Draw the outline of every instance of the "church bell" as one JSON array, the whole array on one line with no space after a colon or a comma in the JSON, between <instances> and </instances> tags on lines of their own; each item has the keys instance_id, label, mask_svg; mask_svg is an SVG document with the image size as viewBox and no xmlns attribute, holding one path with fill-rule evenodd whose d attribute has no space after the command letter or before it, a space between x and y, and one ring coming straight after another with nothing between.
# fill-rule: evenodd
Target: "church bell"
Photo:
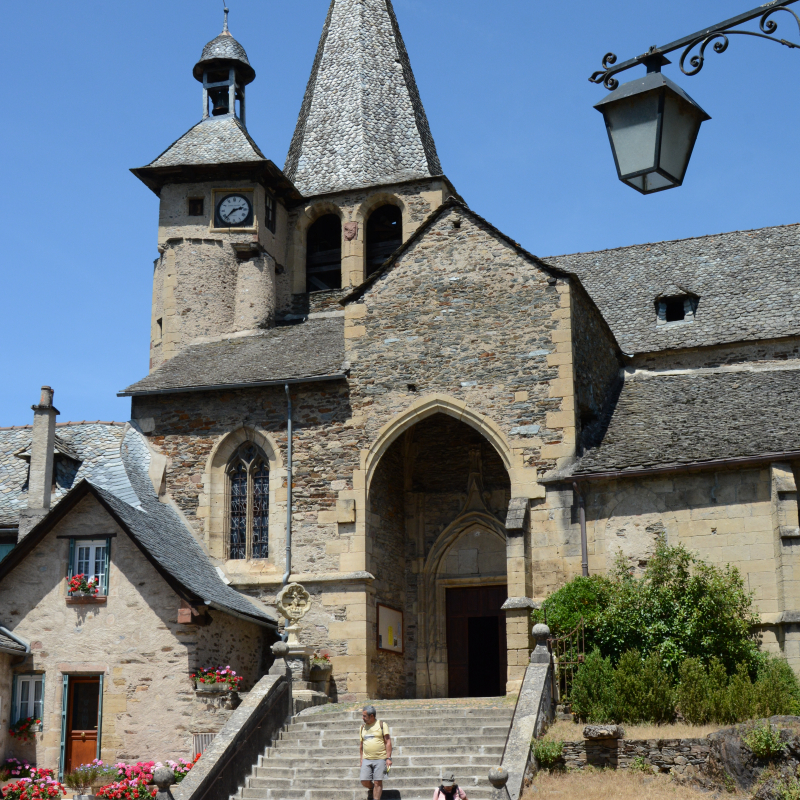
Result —
<instances>
[{"instance_id":1,"label":"church bell","mask_svg":"<svg viewBox=\"0 0 800 800\"><path fill-rule=\"evenodd\" d=\"M227 85L225 87L209 90L209 94L212 104L212 116L218 116L226 115L230 113L229 102L229 91Z\"/></svg>"}]
</instances>

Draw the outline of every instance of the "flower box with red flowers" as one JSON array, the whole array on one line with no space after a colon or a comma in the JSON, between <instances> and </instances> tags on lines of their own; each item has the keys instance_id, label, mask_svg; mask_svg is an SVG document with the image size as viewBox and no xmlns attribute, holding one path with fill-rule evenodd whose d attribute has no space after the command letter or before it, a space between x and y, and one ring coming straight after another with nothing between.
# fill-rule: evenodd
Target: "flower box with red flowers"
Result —
<instances>
[{"instance_id":1,"label":"flower box with red flowers","mask_svg":"<svg viewBox=\"0 0 800 800\"><path fill-rule=\"evenodd\" d=\"M30 777L22 778L4 787L2 796L7 800L60 800L66 793L66 788L55 779L53 770L32 767L30 771Z\"/></svg>"},{"instance_id":2,"label":"flower box with red flowers","mask_svg":"<svg viewBox=\"0 0 800 800\"><path fill-rule=\"evenodd\" d=\"M195 683L196 690L206 692L226 692L237 691L240 687L244 679L228 666L214 669L210 668L199 669L196 673L192 673L190 677Z\"/></svg>"},{"instance_id":3,"label":"flower box with red flowers","mask_svg":"<svg viewBox=\"0 0 800 800\"><path fill-rule=\"evenodd\" d=\"M83 574L79 574L71 578L68 583L68 588L67 605L97 604L106 602L106 597L99 594L99 579L94 577L90 578Z\"/></svg>"},{"instance_id":4,"label":"flower box with red flowers","mask_svg":"<svg viewBox=\"0 0 800 800\"><path fill-rule=\"evenodd\" d=\"M30 717L20 720L13 724L9 729L10 736L25 742L34 740L34 733L41 731L42 720L33 717Z\"/></svg>"}]
</instances>

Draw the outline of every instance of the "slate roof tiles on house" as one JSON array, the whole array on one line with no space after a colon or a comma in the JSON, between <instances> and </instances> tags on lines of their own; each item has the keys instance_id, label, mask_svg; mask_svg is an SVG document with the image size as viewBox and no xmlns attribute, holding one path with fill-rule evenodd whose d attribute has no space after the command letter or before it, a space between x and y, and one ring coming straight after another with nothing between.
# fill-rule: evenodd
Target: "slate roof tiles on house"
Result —
<instances>
[{"instance_id":1,"label":"slate roof tiles on house","mask_svg":"<svg viewBox=\"0 0 800 800\"><path fill-rule=\"evenodd\" d=\"M800 452L800 369L770 369L764 370L698 371L686 374L638 375L626 380L619 396L607 409L599 445L588 450L568 472L572 475L588 475L607 472L697 465L722 459L756 458L763 455Z\"/></svg>"},{"instance_id":2,"label":"slate roof tiles on house","mask_svg":"<svg viewBox=\"0 0 800 800\"><path fill-rule=\"evenodd\" d=\"M27 652L26 646L0 631L0 652L23 655Z\"/></svg>"},{"instance_id":3,"label":"slate roof tiles on house","mask_svg":"<svg viewBox=\"0 0 800 800\"><path fill-rule=\"evenodd\" d=\"M741 231L690 239L632 246L611 250L546 258L546 262L578 275L608 322L623 350L631 354L678 348L705 346L740 341L800 335L800 224L747 231ZM673 292L676 287L682 287L700 298L695 321L657 326L655 301L658 296Z\"/></svg>"},{"instance_id":4,"label":"slate roof tiles on house","mask_svg":"<svg viewBox=\"0 0 800 800\"><path fill-rule=\"evenodd\" d=\"M391 0L332 0L284 170L297 187L307 196L437 175L441 175L441 166Z\"/></svg>"},{"instance_id":5,"label":"slate roof tiles on house","mask_svg":"<svg viewBox=\"0 0 800 800\"><path fill-rule=\"evenodd\" d=\"M344 351L344 318L339 316L310 320L302 324L275 328L256 334L190 345L159 367L149 376L125 389L122 395L131 395L155 392L238 386L308 379L312 381L320 378L343 374Z\"/></svg>"},{"instance_id":6,"label":"slate roof tiles on house","mask_svg":"<svg viewBox=\"0 0 800 800\"><path fill-rule=\"evenodd\" d=\"M84 479L89 479L96 485L110 490L133 505L138 504L138 499L133 491L121 461L120 448L125 426L112 423L69 423L57 425L57 443L55 449L57 453L66 450L80 459L80 465L76 473L72 462L56 459L55 469L56 487L51 500L52 506L62 499L72 486ZM18 455L23 455L31 445L32 427L0 429L0 527L17 527L20 510L27 508L27 481L29 462Z\"/></svg>"}]
</instances>

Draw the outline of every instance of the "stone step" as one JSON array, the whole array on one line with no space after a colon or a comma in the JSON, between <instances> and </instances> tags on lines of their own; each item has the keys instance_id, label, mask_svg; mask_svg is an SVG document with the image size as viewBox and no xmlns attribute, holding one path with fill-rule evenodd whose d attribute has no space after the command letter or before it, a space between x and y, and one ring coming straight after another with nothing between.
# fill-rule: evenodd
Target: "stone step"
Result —
<instances>
[{"instance_id":1,"label":"stone step","mask_svg":"<svg viewBox=\"0 0 800 800\"><path fill-rule=\"evenodd\" d=\"M432 774L420 777L395 777L392 773L385 781L386 787L399 790L420 789L430 786L432 795L433 790L440 782L438 775ZM287 791L298 787L297 780L291 779L267 778L269 779L251 778L248 782L247 789L274 790L281 789ZM333 791L338 790L345 790L360 786L359 778L340 778L333 776L316 786L324 786ZM474 778L460 781L459 785L466 790L473 788L478 788L482 785L491 788L487 777L481 780ZM313 785L309 779L304 783Z\"/></svg>"},{"instance_id":2,"label":"stone step","mask_svg":"<svg viewBox=\"0 0 800 800\"><path fill-rule=\"evenodd\" d=\"M358 780L360 771L357 761L349 766L329 767L318 767L307 762L292 767L286 766L261 766L256 768L251 779L274 779L325 780L329 778L337 780ZM439 775L442 767L453 770L459 776L459 780L470 780L476 776L486 778L490 768L497 765L497 760L484 757L484 764L455 764L450 760L443 766L438 759L433 759L436 763L424 765L402 766L393 763L390 775L391 779L400 778L415 778L427 781Z\"/></svg>"},{"instance_id":3,"label":"stone step","mask_svg":"<svg viewBox=\"0 0 800 800\"><path fill-rule=\"evenodd\" d=\"M440 736L449 737L455 734L463 734L487 736L506 736L510 725L490 725L473 724L457 726L445 725L410 724L398 725L387 722L389 729L392 736L398 738L406 736ZM281 735L281 741L293 740L312 741L325 741L339 739L358 739L360 728L356 727L343 728L339 727L320 730L310 730L298 729L293 725Z\"/></svg>"},{"instance_id":4,"label":"stone step","mask_svg":"<svg viewBox=\"0 0 800 800\"><path fill-rule=\"evenodd\" d=\"M422 734L397 737L393 742L393 746L399 748L410 746L424 746L437 747L440 743L470 747L488 743L494 744L499 743L504 744L507 736L507 730L501 729L495 729L499 732L492 734L471 733L454 736L444 734L429 736ZM279 740L277 747L281 749L324 750L331 748L351 746L358 748L358 736L346 735L309 740L297 738L287 738Z\"/></svg>"},{"instance_id":5,"label":"stone step","mask_svg":"<svg viewBox=\"0 0 800 800\"><path fill-rule=\"evenodd\" d=\"M396 719L409 719L416 720L433 717L445 719L459 719L480 716L511 718L513 714L513 706L507 706L500 708L477 707L459 708L455 707L429 708L414 709L410 707L401 709L391 708L382 709L378 707L378 719L389 722ZM315 713L302 713L295 717L294 723L356 721L360 723L362 718L360 711L353 711L331 712L326 710Z\"/></svg>"},{"instance_id":6,"label":"stone step","mask_svg":"<svg viewBox=\"0 0 800 800\"><path fill-rule=\"evenodd\" d=\"M490 743L480 740L466 745L451 742L446 746L442 745L434 747L430 745L405 745L396 747L397 756L411 756L437 754L445 756L456 755L463 755L466 747L470 755L501 755L505 745L504 738ZM308 761L314 759L324 759L339 756L352 758L354 753L359 752L353 746L345 747L311 748L285 747L281 746L267 750L268 759L279 758L298 760L302 758Z\"/></svg>"},{"instance_id":7,"label":"stone step","mask_svg":"<svg viewBox=\"0 0 800 800\"><path fill-rule=\"evenodd\" d=\"M281 788L259 789L246 788L241 791L241 797L245 800L366 800L366 791L362 786L351 789L333 789L299 788L285 789ZM383 800L430 800L435 785L420 786L401 789L385 787L382 796ZM470 800L491 800L492 790L487 781L487 786L465 787Z\"/></svg>"},{"instance_id":8,"label":"stone step","mask_svg":"<svg viewBox=\"0 0 800 800\"><path fill-rule=\"evenodd\" d=\"M473 755L468 752L450 755L447 761L447 767L457 771L473 769L479 772L484 769L498 764L497 756L479 754ZM308 765L308 759L294 756L288 758L283 755L279 755L277 751L272 751L270 756L261 756L256 769L302 769ZM442 766L442 759L438 754L429 754L414 756L397 755L393 757L393 769L401 767L422 767L426 768ZM328 770L349 769L357 759L352 750L348 754L333 758L326 756L314 762L314 767L324 768Z\"/></svg>"}]
</instances>

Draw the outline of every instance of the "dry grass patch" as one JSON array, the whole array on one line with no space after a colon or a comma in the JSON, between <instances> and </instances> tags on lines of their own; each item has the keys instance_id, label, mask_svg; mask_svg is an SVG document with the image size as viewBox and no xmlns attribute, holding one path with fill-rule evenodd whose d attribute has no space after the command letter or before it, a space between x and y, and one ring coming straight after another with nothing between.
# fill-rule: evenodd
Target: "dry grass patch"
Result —
<instances>
[{"instance_id":1,"label":"dry grass patch","mask_svg":"<svg viewBox=\"0 0 800 800\"><path fill-rule=\"evenodd\" d=\"M538 772L531 787L524 793L522 800L543 800L551 796L560 800L685 800L687 795L700 797L700 793L674 782L669 775L645 775L624 770L587 770L567 772Z\"/></svg>"},{"instance_id":2,"label":"dry grass patch","mask_svg":"<svg viewBox=\"0 0 800 800\"><path fill-rule=\"evenodd\" d=\"M708 734L723 729L724 725L712 725L696 726L683 723L660 725L624 725L626 739L635 740L660 739L692 739L705 738ZM560 720L555 722L548 730L544 738L550 740L573 741L581 741L584 724Z\"/></svg>"}]
</instances>

